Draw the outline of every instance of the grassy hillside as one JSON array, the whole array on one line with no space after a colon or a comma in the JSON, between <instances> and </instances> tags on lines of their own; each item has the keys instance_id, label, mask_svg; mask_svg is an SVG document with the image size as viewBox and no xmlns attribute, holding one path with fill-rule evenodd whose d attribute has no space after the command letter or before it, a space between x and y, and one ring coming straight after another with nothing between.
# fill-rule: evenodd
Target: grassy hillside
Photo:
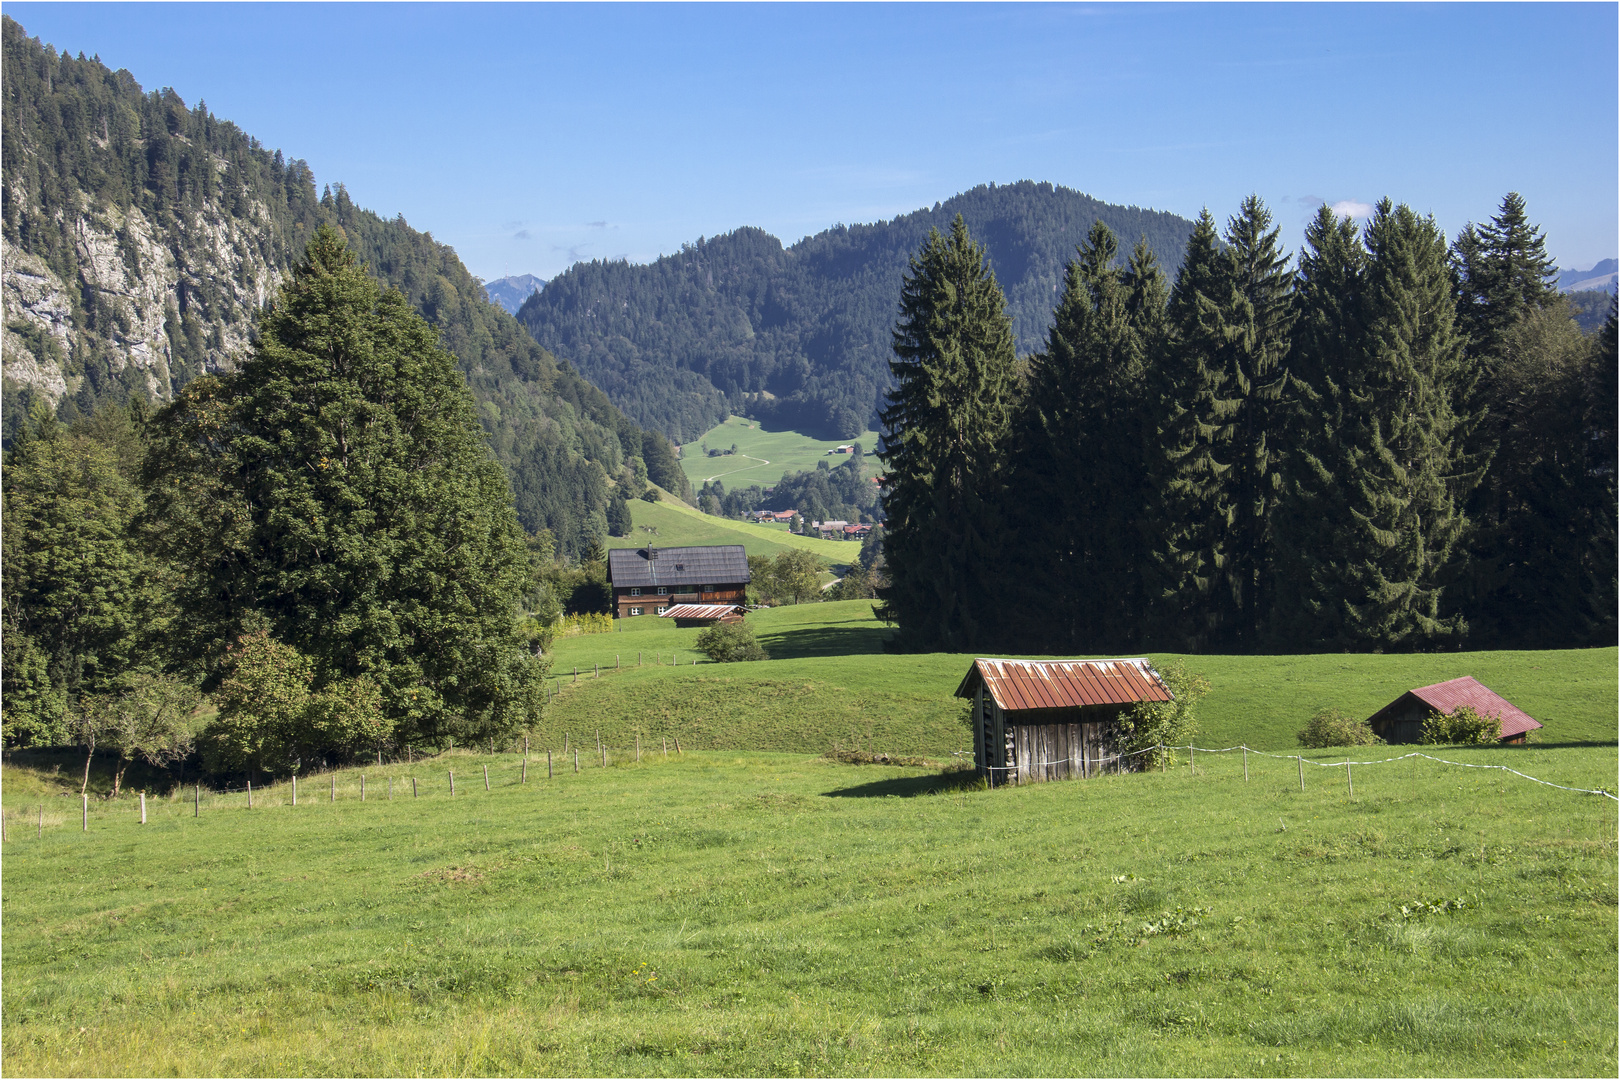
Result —
<instances>
[{"instance_id":1,"label":"grassy hillside","mask_svg":"<svg viewBox=\"0 0 1620 1080\"><path fill-rule=\"evenodd\" d=\"M623 621L622 633L566 639L558 644L555 667L563 692L545 719L546 735L560 745L561 733L600 729L622 743L639 727L650 734L678 734L694 747L823 752L834 741L872 743L874 749L906 754L948 755L971 747L953 692L973 659L965 654L892 655L881 652L887 629L872 616L870 601L846 601L760 611L748 616L772 660L745 664L693 663L697 630L677 630L653 618ZM1543 744L1596 742L1614 745L1617 739L1616 649L1402 655L1216 656L1152 655L1158 667L1179 659L1208 675L1214 688L1201 707L1203 746L1247 745L1284 751L1295 746L1295 734L1317 707L1330 704L1364 717L1412 687L1471 674L1542 721ZM597 680L570 681L573 666L612 665L616 654L622 666ZM678 653L680 666L666 666L670 653ZM642 668L633 667L637 649L644 653Z\"/></svg>"},{"instance_id":2,"label":"grassy hillside","mask_svg":"<svg viewBox=\"0 0 1620 1080\"><path fill-rule=\"evenodd\" d=\"M840 457L827 458L827 451L839 445L860 441L866 454L875 454L879 435L870 429L854 439L820 440L792 431L767 431L755 420L733 416L683 447L681 464L695 489L708 480L720 479L729 490L756 484L764 487L774 485L783 474L814 469L819 461L826 459L835 464L847 459ZM712 449L725 450L736 444L738 454L707 457L701 447L704 442Z\"/></svg>"},{"instance_id":3,"label":"grassy hillside","mask_svg":"<svg viewBox=\"0 0 1620 1080\"><path fill-rule=\"evenodd\" d=\"M1237 758L1211 758L1199 768L983 792L929 770L850 766L785 755L709 752L563 770L549 782L540 758L521 785L516 757L459 755L368 772L365 803L356 772L307 779L293 808L288 787L207 797L198 818L187 800L152 801L143 827L130 798L94 806L90 833L79 832L78 799L26 799L7 768L1 1047L8 1075L1615 1075L1616 804L1486 772L1431 765L1356 770L1353 801L1338 774L1320 772L1299 792L1292 763L1255 758L1246 784ZM1533 749L1539 771L1584 786L1613 780L1612 748ZM1523 764L1527 751L1484 749L1472 758ZM39 801L52 801L39 839Z\"/></svg>"},{"instance_id":4,"label":"grassy hillside","mask_svg":"<svg viewBox=\"0 0 1620 1080\"><path fill-rule=\"evenodd\" d=\"M848 565L859 553L860 545L854 542L825 540L792 534L783 526L759 525L709 516L677 500L668 497L656 504L635 499L629 502L635 528L629 537L607 537L608 548L640 548L650 541L661 547L689 545L742 544L750 555L774 556L790 548L808 549L831 565Z\"/></svg>"}]
</instances>

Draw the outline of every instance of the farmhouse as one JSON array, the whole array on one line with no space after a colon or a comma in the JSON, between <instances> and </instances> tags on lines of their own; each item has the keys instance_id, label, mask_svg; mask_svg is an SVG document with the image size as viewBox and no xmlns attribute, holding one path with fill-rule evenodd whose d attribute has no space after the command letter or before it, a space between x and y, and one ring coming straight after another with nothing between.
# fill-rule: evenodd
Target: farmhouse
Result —
<instances>
[{"instance_id":1,"label":"farmhouse","mask_svg":"<svg viewBox=\"0 0 1620 1080\"><path fill-rule=\"evenodd\" d=\"M676 626L682 628L741 622L748 611L744 604L697 604L685 603L672 605L657 612L661 617L674 619Z\"/></svg>"},{"instance_id":2,"label":"farmhouse","mask_svg":"<svg viewBox=\"0 0 1620 1080\"><path fill-rule=\"evenodd\" d=\"M1499 741L1510 744L1524 744L1529 731L1541 728L1542 724L1470 676L1459 678L1408 691L1372 715L1367 722L1375 733L1389 743L1415 743L1421 740L1423 720L1434 712L1448 714L1462 706L1470 706L1481 716L1497 717L1501 723Z\"/></svg>"},{"instance_id":3,"label":"farmhouse","mask_svg":"<svg viewBox=\"0 0 1620 1080\"><path fill-rule=\"evenodd\" d=\"M614 610L617 617L665 613L667 608L679 604L704 604L737 605L745 603L750 574L743 545L663 548L648 547L641 549L616 549L609 552L607 576L614 595Z\"/></svg>"},{"instance_id":4,"label":"farmhouse","mask_svg":"<svg viewBox=\"0 0 1620 1080\"><path fill-rule=\"evenodd\" d=\"M1053 780L1135 769L1135 763L1120 757L1117 742L1119 717L1139 701L1174 701L1174 696L1146 659L1028 661L983 658L975 660L954 696L970 699L976 766L991 784Z\"/></svg>"}]
</instances>

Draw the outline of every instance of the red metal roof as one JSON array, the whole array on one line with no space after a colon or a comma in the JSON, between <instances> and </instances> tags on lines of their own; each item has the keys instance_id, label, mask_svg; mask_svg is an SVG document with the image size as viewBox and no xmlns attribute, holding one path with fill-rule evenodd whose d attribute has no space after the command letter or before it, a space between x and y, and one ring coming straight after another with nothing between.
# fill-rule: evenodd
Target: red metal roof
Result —
<instances>
[{"instance_id":1,"label":"red metal roof","mask_svg":"<svg viewBox=\"0 0 1620 1080\"><path fill-rule=\"evenodd\" d=\"M660 617L680 619L718 619L734 613L746 614L746 606L726 604L678 604L667 607L662 613Z\"/></svg>"},{"instance_id":2,"label":"red metal roof","mask_svg":"<svg viewBox=\"0 0 1620 1080\"><path fill-rule=\"evenodd\" d=\"M982 679L994 702L1005 711L1071 708L1098 705L1122 705L1145 701L1171 701L1175 698L1146 658L1116 659L1037 661L977 658L955 694L961 698L971 696L975 679Z\"/></svg>"},{"instance_id":3,"label":"red metal roof","mask_svg":"<svg viewBox=\"0 0 1620 1080\"><path fill-rule=\"evenodd\" d=\"M1415 689L1409 692L1438 712L1447 715L1462 705L1470 706L1482 716L1496 716L1501 722L1501 738L1508 738L1544 726L1533 718L1470 676L1455 679Z\"/></svg>"}]
</instances>

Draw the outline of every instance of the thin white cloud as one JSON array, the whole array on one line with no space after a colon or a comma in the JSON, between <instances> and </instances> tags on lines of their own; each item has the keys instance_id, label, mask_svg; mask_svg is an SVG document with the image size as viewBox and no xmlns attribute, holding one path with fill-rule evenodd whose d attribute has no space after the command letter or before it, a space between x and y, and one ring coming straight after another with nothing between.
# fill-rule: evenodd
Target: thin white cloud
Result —
<instances>
[{"instance_id":1,"label":"thin white cloud","mask_svg":"<svg viewBox=\"0 0 1620 1080\"><path fill-rule=\"evenodd\" d=\"M1372 215L1373 207L1367 203L1351 200L1341 200L1332 204L1330 208L1337 216L1360 220L1366 220Z\"/></svg>"}]
</instances>

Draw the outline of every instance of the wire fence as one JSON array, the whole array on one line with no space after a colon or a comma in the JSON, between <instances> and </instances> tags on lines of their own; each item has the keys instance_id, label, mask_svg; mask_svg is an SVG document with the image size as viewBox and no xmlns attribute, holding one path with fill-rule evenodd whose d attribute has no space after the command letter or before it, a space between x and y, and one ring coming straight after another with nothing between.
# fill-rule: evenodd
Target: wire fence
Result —
<instances>
[{"instance_id":1,"label":"wire fence","mask_svg":"<svg viewBox=\"0 0 1620 1080\"><path fill-rule=\"evenodd\" d=\"M1410 759L1422 759L1460 768L1502 771L1532 782L1561 790L1605 797L1620 803L1620 797L1604 788L1588 789L1554 783L1503 765L1459 762L1416 751L1392 757L1379 759L1321 762L1306 758L1302 755L1286 755L1261 751L1243 744L1221 748L1205 748L1190 744L1172 746L1159 744L1134 751L1101 755L1095 758L1067 758L1009 766L982 766L993 779L996 772L1008 774L1011 780L1019 773L1066 764L1079 764L1083 767L1094 767L1102 772L1111 761L1116 767L1126 759L1152 753L1168 754L1186 748L1191 768L1195 754L1217 754L1240 753L1280 760L1292 760L1298 763L1302 776L1304 764L1332 769L1391 764Z\"/></svg>"}]
</instances>

